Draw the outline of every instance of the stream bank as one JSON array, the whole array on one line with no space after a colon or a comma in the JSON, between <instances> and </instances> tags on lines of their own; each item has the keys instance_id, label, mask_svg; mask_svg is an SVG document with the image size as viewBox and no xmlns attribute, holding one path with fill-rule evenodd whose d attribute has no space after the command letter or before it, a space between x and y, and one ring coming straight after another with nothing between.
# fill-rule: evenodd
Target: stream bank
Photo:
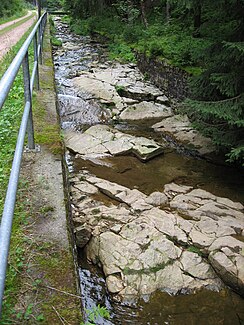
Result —
<instances>
[{"instance_id":1,"label":"stream bank","mask_svg":"<svg viewBox=\"0 0 244 325\"><path fill-rule=\"evenodd\" d=\"M106 48L101 44L92 42L90 38L73 35L66 26L56 19L57 37L63 41L63 46L54 51L55 71L61 119L67 151L66 157L70 173L70 183L71 207L77 243L82 252L80 271L84 305L102 303L110 310L112 318L107 324L158 324L165 322L176 324L184 315L186 322L194 324L201 318L206 323L240 324L243 317L241 310L243 300L227 288L226 284L241 294L243 289L243 276L241 272L243 261L243 242L238 239L243 238L243 206L239 202L243 196L243 186L241 175L228 168L216 167L199 157L211 155L214 151L208 139L203 138L190 128L186 119L174 115L170 107L168 98L152 84L146 83L135 66L109 62L106 56ZM178 125L174 128L177 135L169 137L163 122L170 121L173 126L177 120ZM227 315L221 312L227 303L233 312ZM231 175L229 180L222 177L223 173ZM235 172L238 188L233 185ZM215 300L223 307L208 302ZM184 146L178 144L177 137L182 140ZM101 271L93 271L96 264ZM226 268L226 261L236 261L231 263ZM195 304L197 294L199 305ZM177 306L177 312L170 305ZM167 306L164 313L161 306ZM128 315L128 321L121 313ZM86 264L86 259L93 264ZM154 312L148 314L148 309Z\"/></svg>"}]
</instances>

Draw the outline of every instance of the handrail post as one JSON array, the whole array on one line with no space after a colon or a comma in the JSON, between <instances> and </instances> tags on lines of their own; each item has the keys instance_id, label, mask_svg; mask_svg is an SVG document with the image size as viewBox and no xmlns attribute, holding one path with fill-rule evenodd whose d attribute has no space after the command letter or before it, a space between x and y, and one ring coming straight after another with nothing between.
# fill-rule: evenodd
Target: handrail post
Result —
<instances>
[{"instance_id":1,"label":"handrail post","mask_svg":"<svg viewBox=\"0 0 244 325\"><path fill-rule=\"evenodd\" d=\"M30 109L28 123L27 127L28 139L28 148L31 149L35 149L34 134L33 120L32 113L32 99L30 87L30 79L29 66L28 51L27 51L22 63L23 69L24 85L25 103L29 102L30 104Z\"/></svg>"},{"instance_id":2,"label":"handrail post","mask_svg":"<svg viewBox=\"0 0 244 325\"><path fill-rule=\"evenodd\" d=\"M37 33L35 33L35 35L33 39L34 49L34 60L36 64L35 82L36 89L39 90L40 90L39 75L38 56L38 46L37 37Z\"/></svg>"},{"instance_id":3,"label":"handrail post","mask_svg":"<svg viewBox=\"0 0 244 325\"><path fill-rule=\"evenodd\" d=\"M41 23L38 28L38 45L40 48L39 59L41 65L42 63L42 32Z\"/></svg>"}]
</instances>

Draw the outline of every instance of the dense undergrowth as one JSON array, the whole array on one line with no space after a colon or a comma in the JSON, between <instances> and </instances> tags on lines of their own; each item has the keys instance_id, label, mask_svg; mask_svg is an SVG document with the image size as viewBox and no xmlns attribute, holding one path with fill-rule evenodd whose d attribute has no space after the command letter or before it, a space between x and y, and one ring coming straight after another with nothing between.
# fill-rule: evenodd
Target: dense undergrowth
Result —
<instances>
[{"instance_id":1,"label":"dense undergrowth","mask_svg":"<svg viewBox=\"0 0 244 325\"><path fill-rule=\"evenodd\" d=\"M172 21L171 24L166 24L159 20L152 21L146 30L139 21L135 22L130 25L125 24L119 20L117 16L103 15L80 20L66 18L66 21L70 21L72 29L75 33L84 35L91 34L91 35L98 34L107 38L111 58L123 61L128 61L135 62L135 52L145 53L149 57L158 57L176 66L190 70L198 72L202 70L201 63L202 63L199 57L199 53L208 47L211 43L208 39L192 37L192 31L185 28L176 22Z\"/></svg>"},{"instance_id":2,"label":"dense undergrowth","mask_svg":"<svg viewBox=\"0 0 244 325\"><path fill-rule=\"evenodd\" d=\"M27 13L27 9L33 9L33 6L31 1L19 0L1 0L0 3L0 24L4 23L8 21L13 20L22 16L26 13Z\"/></svg>"},{"instance_id":3,"label":"dense undergrowth","mask_svg":"<svg viewBox=\"0 0 244 325\"><path fill-rule=\"evenodd\" d=\"M6 16L0 17L0 25L13 20L20 18L26 15L27 13L27 9L22 9L21 11L17 12L14 14L10 16Z\"/></svg>"}]
</instances>

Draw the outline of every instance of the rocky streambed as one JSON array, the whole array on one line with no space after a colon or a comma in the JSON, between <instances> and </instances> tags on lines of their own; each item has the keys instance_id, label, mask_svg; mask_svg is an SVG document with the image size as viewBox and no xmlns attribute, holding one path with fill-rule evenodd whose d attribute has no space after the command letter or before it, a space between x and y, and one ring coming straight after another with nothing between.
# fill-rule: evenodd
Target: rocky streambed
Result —
<instances>
[{"instance_id":1,"label":"rocky streambed","mask_svg":"<svg viewBox=\"0 0 244 325\"><path fill-rule=\"evenodd\" d=\"M210 158L216 151L209 139L203 137L193 130L186 116L175 115L168 99L159 89L147 82L134 64L123 64L108 61L105 45L93 42L90 38L73 35L67 26L56 19L57 36L62 40L63 46L54 50L55 76L57 85L59 106L69 169L71 210L76 241L82 255L80 273L85 308L101 302L111 311L112 319L106 324L193 324L197 323L208 324L239 324L244 321L243 302L239 295L244 295L244 245L243 240L244 208L240 201L243 196L242 176L229 168L211 165L198 157ZM227 305L231 307L227 314L221 311Z\"/></svg>"}]
</instances>

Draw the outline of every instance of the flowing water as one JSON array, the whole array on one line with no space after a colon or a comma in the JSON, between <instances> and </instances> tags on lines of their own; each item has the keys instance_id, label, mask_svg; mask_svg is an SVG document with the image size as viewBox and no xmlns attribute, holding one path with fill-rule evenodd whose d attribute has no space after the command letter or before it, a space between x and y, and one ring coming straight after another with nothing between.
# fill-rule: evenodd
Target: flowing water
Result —
<instances>
[{"instance_id":1,"label":"flowing water","mask_svg":"<svg viewBox=\"0 0 244 325\"><path fill-rule=\"evenodd\" d=\"M104 278L101 270L87 263L84 251L79 251L79 271L83 303L83 307L89 309L99 304L107 307L111 316L110 320L101 319L98 324L187 324L191 325L198 324L223 324L227 325L244 324L244 303L242 298L233 292L227 289L220 292L202 291L193 295L186 295L172 296L158 291L149 297L145 297L136 304L116 302L107 292ZM136 157L126 156L107 158L100 164L86 160L78 159L67 152L67 159L73 173L79 172L83 168L100 177L130 188L137 188L147 194L163 189L164 185L171 182L179 184L189 185L207 190L219 196L228 197L235 201L243 201L244 195L244 179L243 170L239 170L226 166L212 164L205 160L195 157L189 152L169 141L168 146L164 154L146 163L140 162ZM55 22L57 31L56 36L62 40L64 48L54 51L55 75L61 120L62 129L70 128L81 130L90 125L101 122L101 116L107 115L105 110L88 94L72 86L72 78L79 75L83 71L89 71L93 66L102 64L107 60L104 45L92 42L89 37L82 37L72 34L67 25L62 24L58 18ZM123 132L155 139L159 142L165 142L165 138L149 129L150 123L137 125L123 123L114 126Z\"/></svg>"}]
</instances>

